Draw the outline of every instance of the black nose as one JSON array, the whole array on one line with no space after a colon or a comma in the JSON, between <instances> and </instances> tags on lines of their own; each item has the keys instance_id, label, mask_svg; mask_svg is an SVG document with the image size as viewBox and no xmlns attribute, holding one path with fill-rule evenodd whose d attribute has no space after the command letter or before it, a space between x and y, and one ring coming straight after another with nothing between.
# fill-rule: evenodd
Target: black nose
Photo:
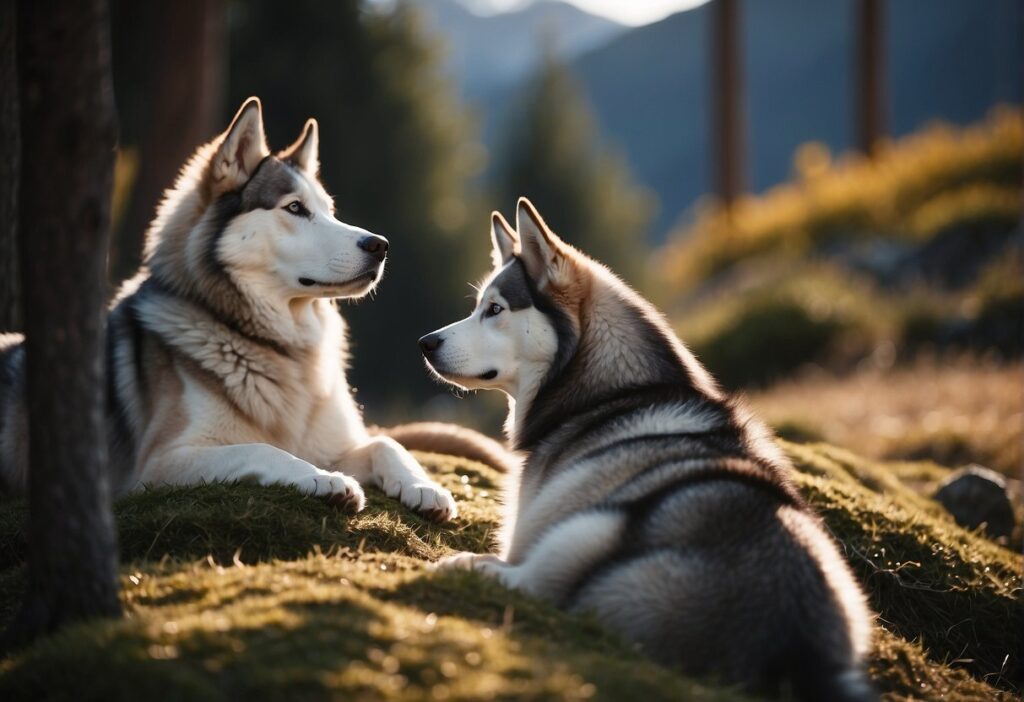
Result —
<instances>
[{"instance_id":1,"label":"black nose","mask_svg":"<svg viewBox=\"0 0 1024 702\"><path fill-rule=\"evenodd\" d=\"M389 243L386 238L371 234L359 239L358 247L375 257L379 262L384 260L387 254Z\"/></svg>"},{"instance_id":2,"label":"black nose","mask_svg":"<svg viewBox=\"0 0 1024 702\"><path fill-rule=\"evenodd\" d=\"M436 351L443 344L443 339L436 332L424 336L420 338L418 343L423 354L427 356Z\"/></svg>"}]
</instances>

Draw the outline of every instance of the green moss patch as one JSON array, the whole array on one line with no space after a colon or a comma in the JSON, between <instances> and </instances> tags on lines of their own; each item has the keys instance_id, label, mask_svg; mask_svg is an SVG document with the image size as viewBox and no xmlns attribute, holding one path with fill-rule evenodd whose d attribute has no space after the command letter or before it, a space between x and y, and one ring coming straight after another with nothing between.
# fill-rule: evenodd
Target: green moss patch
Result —
<instances>
[{"instance_id":1,"label":"green moss patch","mask_svg":"<svg viewBox=\"0 0 1024 702\"><path fill-rule=\"evenodd\" d=\"M487 550L499 522L494 503L500 477L485 465L446 458L445 468L438 480L457 496L462 517L454 525L438 526L375 490L367 489L367 508L356 516L337 510L320 499L297 494L292 488L243 484L213 484L195 487L158 487L115 501L121 562L157 561L166 556L181 560L211 557L218 563L245 562L302 557L316 545L324 549L349 548L367 552L385 551L431 560L450 550ZM22 502L12 502L0 508L0 569L23 562L26 545L27 510Z\"/></svg>"},{"instance_id":2,"label":"green moss patch","mask_svg":"<svg viewBox=\"0 0 1024 702\"><path fill-rule=\"evenodd\" d=\"M1022 600L1022 557L956 525L941 508L901 485L898 475L916 476L912 463L892 470L826 445L810 446L784 444L800 470L796 480L803 493L822 515L830 531L842 544L849 562L869 593L870 600L883 626L907 640L918 640L932 658L962 666L988 682L1012 688L1022 682L1021 643L1024 630L1024 604Z\"/></svg>"}]
</instances>

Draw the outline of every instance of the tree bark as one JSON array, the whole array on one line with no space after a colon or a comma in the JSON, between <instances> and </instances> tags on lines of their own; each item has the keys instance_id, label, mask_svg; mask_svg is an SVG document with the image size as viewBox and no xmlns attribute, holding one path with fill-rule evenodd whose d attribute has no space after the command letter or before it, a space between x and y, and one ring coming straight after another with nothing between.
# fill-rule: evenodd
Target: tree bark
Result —
<instances>
[{"instance_id":1,"label":"tree bark","mask_svg":"<svg viewBox=\"0 0 1024 702\"><path fill-rule=\"evenodd\" d=\"M857 139L859 148L866 154L874 156L880 140L885 133L884 61L883 7L880 0L859 0L857 24L857 90L858 130Z\"/></svg>"},{"instance_id":2,"label":"tree bark","mask_svg":"<svg viewBox=\"0 0 1024 702\"><path fill-rule=\"evenodd\" d=\"M18 261L17 250L17 207L20 152L18 97L16 63L16 0L0 0L0 331L20 331L20 317Z\"/></svg>"},{"instance_id":3,"label":"tree bark","mask_svg":"<svg viewBox=\"0 0 1024 702\"><path fill-rule=\"evenodd\" d=\"M111 252L111 280L116 283L132 275L140 264L145 232L154 215L164 190L171 186L181 166L198 145L211 139L217 131L223 116L225 46L226 42L226 0L166 0L158 3L149 15L156 25L152 34L155 39L154 70L144 89L147 95L145 125L139 149L139 166L128 209Z\"/></svg>"},{"instance_id":4,"label":"tree bark","mask_svg":"<svg viewBox=\"0 0 1024 702\"><path fill-rule=\"evenodd\" d=\"M716 191L720 200L727 205L745 190L745 125L742 80L742 42L739 25L739 10L737 0L714 0L711 7L712 31L712 116L715 150L713 155L715 175Z\"/></svg>"},{"instance_id":5,"label":"tree bark","mask_svg":"<svg viewBox=\"0 0 1024 702\"><path fill-rule=\"evenodd\" d=\"M8 635L7 646L19 645L75 620L120 614L116 574L117 554L111 513L104 428L104 328L107 291L105 272L116 135L116 124L110 68L108 7L106 0L24 0L18 4L18 55L23 153L19 222L29 430L29 587L24 604Z\"/></svg>"}]
</instances>

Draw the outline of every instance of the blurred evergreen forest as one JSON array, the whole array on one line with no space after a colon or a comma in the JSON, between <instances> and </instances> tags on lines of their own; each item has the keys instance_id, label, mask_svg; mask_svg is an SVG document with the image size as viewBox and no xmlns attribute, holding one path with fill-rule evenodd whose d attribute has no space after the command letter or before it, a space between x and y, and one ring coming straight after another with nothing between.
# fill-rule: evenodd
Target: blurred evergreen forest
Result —
<instances>
[{"instance_id":1,"label":"blurred evergreen forest","mask_svg":"<svg viewBox=\"0 0 1024 702\"><path fill-rule=\"evenodd\" d=\"M648 252L647 233L656 205L654 194L632 182L622 156L603 145L586 99L568 68L547 49L543 62L528 85L523 102L516 109L497 157L499 165L495 186L495 201L506 209L521 196L529 197L553 230L588 254L609 265L621 276L635 286L642 286Z\"/></svg>"},{"instance_id":2,"label":"blurred evergreen forest","mask_svg":"<svg viewBox=\"0 0 1024 702\"><path fill-rule=\"evenodd\" d=\"M351 379L371 421L388 422L471 411L450 401L451 393L428 378L415 343L419 336L465 315L471 307L469 286L488 269L488 211L498 206L511 216L516 196L529 194L569 241L579 232L579 243L628 274L639 276L647 252L643 243L652 206L649 196L631 183L622 161L600 146L585 101L571 92L571 76L551 57L525 110L529 117L503 140L513 158L493 188L479 177L488 159L473 118L444 69L445 43L426 27L417 6L402 1L386 12L353 0L326 3L304 0L287 3L187 0L181 3L143 3L114 1L113 43L116 96L122 125L111 271L114 284L133 273L139 262L142 238L159 195L194 148L225 128L236 107L250 94L262 98L270 149L282 149L298 135L306 118L317 117L321 127L321 178L336 202L338 218L388 237L392 245L385 277L374 298L343 306L353 352ZM479 417L457 416L459 420L479 423Z\"/></svg>"}]
</instances>

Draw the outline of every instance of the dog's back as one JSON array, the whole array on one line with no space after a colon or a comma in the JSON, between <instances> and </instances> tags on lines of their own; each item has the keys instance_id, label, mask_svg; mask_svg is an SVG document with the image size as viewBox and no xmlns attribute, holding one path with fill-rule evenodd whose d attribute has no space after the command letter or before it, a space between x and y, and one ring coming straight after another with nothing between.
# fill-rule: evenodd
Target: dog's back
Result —
<instances>
[{"instance_id":1,"label":"dog's back","mask_svg":"<svg viewBox=\"0 0 1024 702\"><path fill-rule=\"evenodd\" d=\"M790 689L802 699L872 699L872 693L858 666L867 645L869 616L860 591L831 540L785 477L788 467L758 435L761 429L728 404L656 388L598 405L579 416L567 418L532 455L523 471L519 520L512 537L509 561L523 567L523 586L572 610L591 611L658 661L693 674L713 676L769 694Z\"/></svg>"}]
</instances>

